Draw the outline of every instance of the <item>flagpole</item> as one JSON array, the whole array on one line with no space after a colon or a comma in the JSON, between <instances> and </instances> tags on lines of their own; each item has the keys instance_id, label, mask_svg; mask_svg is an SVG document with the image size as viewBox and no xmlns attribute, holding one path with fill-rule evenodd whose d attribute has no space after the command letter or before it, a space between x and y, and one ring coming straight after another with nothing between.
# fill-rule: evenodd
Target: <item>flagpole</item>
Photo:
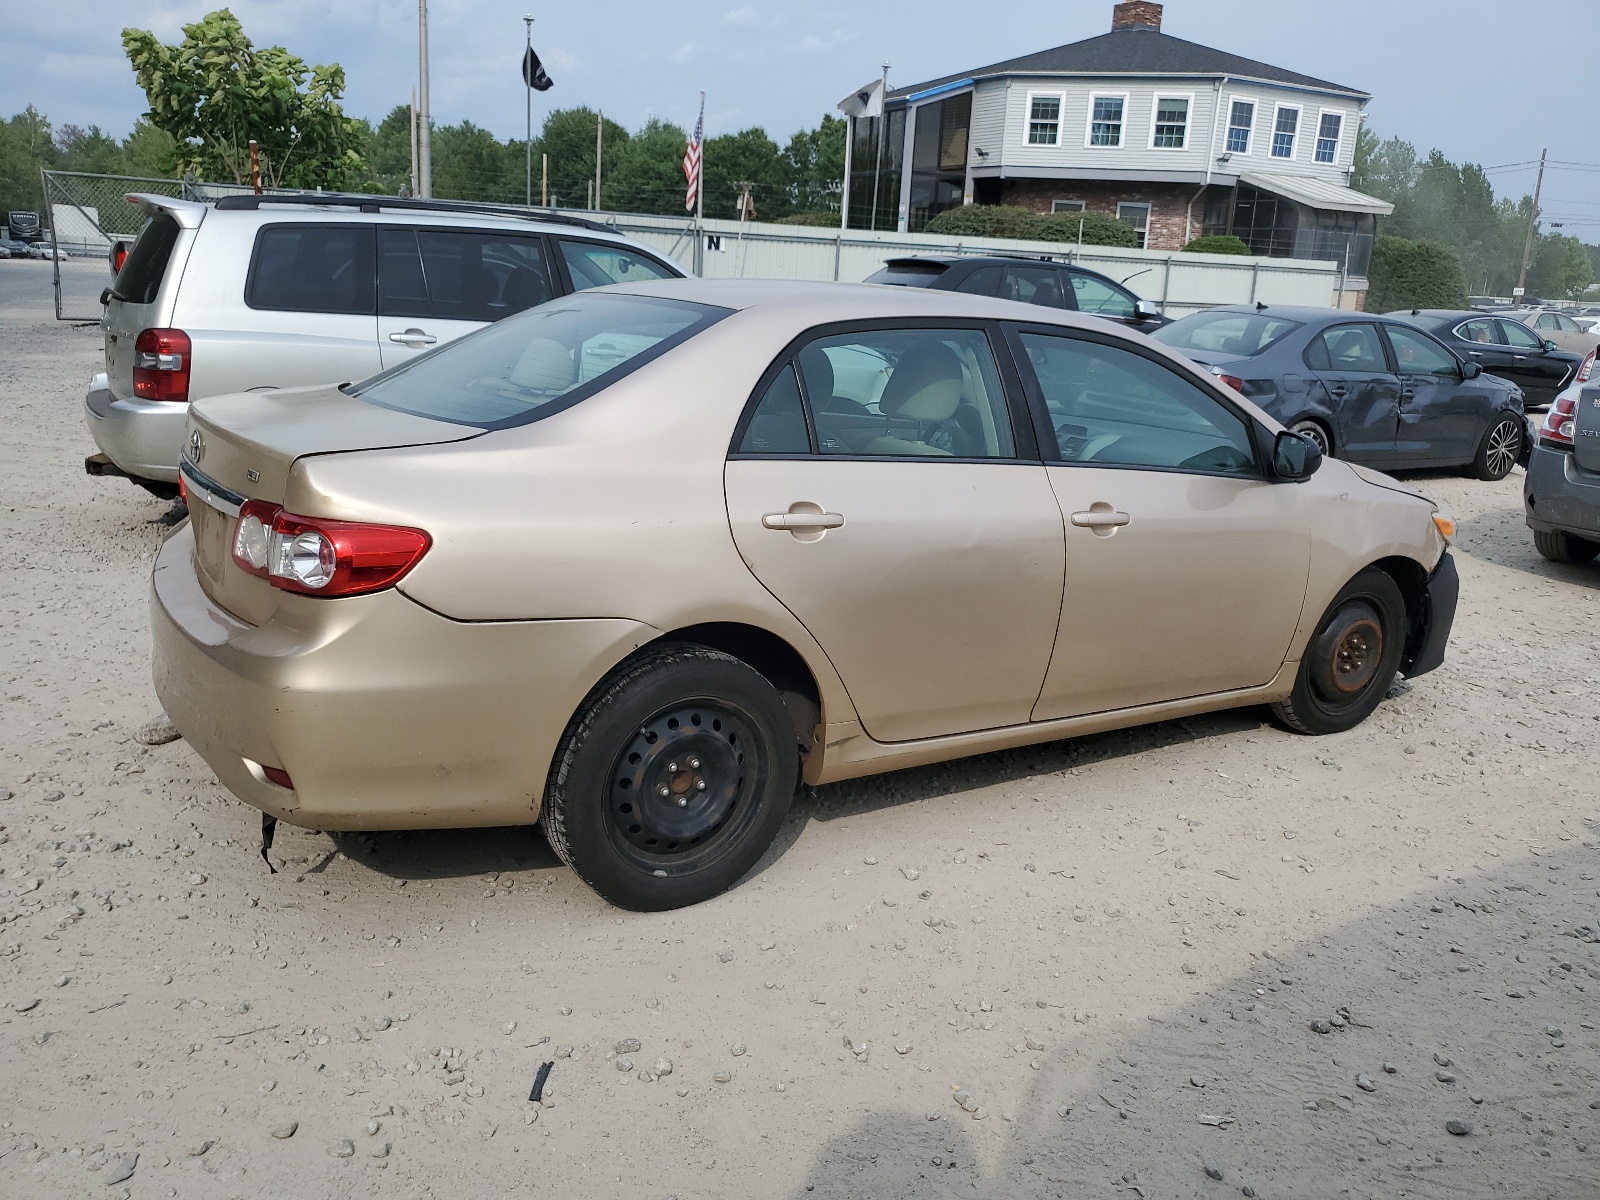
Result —
<instances>
[{"instance_id":1,"label":"flagpole","mask_svg":"<svg viewBox=\"0 0 1600 1200\"><path fill-rule=\"evenodd\" d=\"M705 143L703 122L705 103L705 93L702 89L700 93L699 128L701 132L699 177L696 192L696 250L695 255L697 276L704 276L704 249L703 216L706 173L705 168Z\"/></svg>"},{"instance_id":2,"label":"flagpole","mask_svg":"<svg viewBox=\"0 0 1600 1200\"><path fill-rule=\"evenodd\" d=\"M883 62L883 68L878 125L877 151L873 193L873 201L870 228L875 231L877 218L882 171L884 145L887 137L887 79L890 66L889 62Z\"/></svg>"},{"instance_id":3,"label":"flagpole","mask_svg":"<svg viewBox=\"0 0 1600 1200\"><path fill-rule=\"evenodd\" d=\"M532 88L531 79L526 68L527 58L525 54L524 65L526 108L526 184L525 203L531 207L531 187L532 173L531 150L531 100ZM524 16L526 35L526 52L531 55L531 25L534 21L530 13Z\"/></svg>"},{"instance_id":4,"label":"flagpole","mask_svg":"<svg viewBox=\"0 0 1600 1200\"><path fill-rule=\"evenodd\" d=\"M840 226L841 230L848 230L848 207L851 175L853 167L854 117L847 114L846 145L844 171L841 192L841 217Z\"/></svg>"}]
</instances>

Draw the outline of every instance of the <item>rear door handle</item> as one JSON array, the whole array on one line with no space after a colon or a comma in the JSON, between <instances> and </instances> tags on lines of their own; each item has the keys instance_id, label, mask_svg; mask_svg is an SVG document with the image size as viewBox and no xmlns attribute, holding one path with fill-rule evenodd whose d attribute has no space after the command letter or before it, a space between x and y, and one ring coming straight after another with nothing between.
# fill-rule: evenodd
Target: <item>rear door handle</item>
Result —
<instances>
[{"instance_id":1,"label":"rear door handle","mask_svg":"<svg viewBox=\"0 0 1600 1200\"><path fill-rule=\"evenodd\" d=\"M1129 514L1118 511L1090 510L1071 514L1071 521L1074 526L1093 529L1121 527L1130 524L1132 518Z\"/></svg>"},{"instance_id":2,"label":"rear door handle","mask_svg":"<svg viewBox=\"0 0 1600 1200\"><path fill-rule=\"evenodd\" d=\"M1331 395L1337 398L1342 398L1346 395L1347 389L1344 384L1333 384L1328 389Z\"/></svg>"},{"instance_id":3,"label":"rear door handle","mask_svg":"<svg viewBox=\"0 0 1600 1200\"><path fill-rule=\"evenodd\" d=\"M388 335L390 341L413 346L433 345L437 342L438 338L420 329L412 328L400 333L392 333Z\"/></svg>"},{"instance_id":4,"label":"rear door handle","mask_svg":"<svg viewBox=\"0 0 1600 1200\"><path fill-rule=\"evenodd\" d=\"M842 514L826 512L817 513L803 512L766 513L761 520L765 528L776 530L823 530L843 527L846 521Z\"/></svg>"}]
</instances>

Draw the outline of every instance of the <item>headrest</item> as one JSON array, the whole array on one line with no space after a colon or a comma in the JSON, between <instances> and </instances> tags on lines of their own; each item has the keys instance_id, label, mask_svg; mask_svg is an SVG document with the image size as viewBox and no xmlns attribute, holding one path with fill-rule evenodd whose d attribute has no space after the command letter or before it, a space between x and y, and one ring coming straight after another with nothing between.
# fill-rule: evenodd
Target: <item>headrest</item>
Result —
<instances>
[{"instance_id":1,"label":"headrest","mask_svg":"<svg viewBox=\"0 0 1600 1200\"><path fill-rule=\"evenodd\" d=\"M880 411L887 415L921 421L940 422L950 419L959 407L964 387L964 378L960 360L950 348L940 343L923 341L901 358L891 374L880 401Z\"/></svg>"},{"instance_id":2,"label":"headrest","mask_svg":"<svg viewBox=\"0 0 1600 1200\"><path fill-rule=\"evenodd\" d=\"M813 405L824 409L835 393L835 374L829 355L814 344L805 348L800 355L800 363L808 395Z\"/></svg>"},{"instance_id":3,"label":"headrest","mask_svg":"<svg viewBox=\"0 0 1600 1200\"><path fill-rule=\"evenodd\" d=\"M543 338L533 338L528 344L509 374L510 382L530 389L558 394L570 388L576 380L576 365L570 352L558 342Z\"/></svg>"}]
</instances>

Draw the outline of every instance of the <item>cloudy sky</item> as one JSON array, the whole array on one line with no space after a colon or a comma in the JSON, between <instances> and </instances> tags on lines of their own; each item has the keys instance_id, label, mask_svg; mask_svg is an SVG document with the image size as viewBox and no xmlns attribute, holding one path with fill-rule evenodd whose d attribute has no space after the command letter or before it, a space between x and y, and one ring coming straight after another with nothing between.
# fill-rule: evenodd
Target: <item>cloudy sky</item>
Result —
<instances>
[{"instance_id":1,"label":"cloudy sky","mask_svg":"<svg viewBox=\"0 0 1600 1200\"><path fill-rule=\"evenodd\" d=\"M535 124L546 107L588 104L633 128L650 115L692 125L698 90L707 90L710 135L759 123L781 142L891 62L891 83L901 86L1105 32L1113 0L922 0L914 4L874 4L859 0L599 0L556 5L539 0L431 0L433 115L443 124L469 119L503 137L521 136L525 111L518 69L525 11L535 15L535 44L557 86L535 100ZM1383 135L1395 134L1454 159L1510 168L1492 174L1503 194L1531 193L1534 175L1523 164L1548 146L1552 160L1600 165L1600 103L1583 73L1600 57L1600 0L1544 0L1536 5L1490 0L1167 0L1165 32L1374 93L1368 120ZM11 0L0 19L0 113L9 115L31 102L58 123L96 124L123 134L145 105L120 50L120 27L135 24L175 43L183 25L219 4L212 0ZM347 111L376 119L407 98L416 76L416 0L234 0L232 6L256 44L281 43L311 63L340 62L348 75ZM1591 242L1600 240L1600 172L1563 167L1547 174L1545 212Z\"/></svg>"}]
</instances>

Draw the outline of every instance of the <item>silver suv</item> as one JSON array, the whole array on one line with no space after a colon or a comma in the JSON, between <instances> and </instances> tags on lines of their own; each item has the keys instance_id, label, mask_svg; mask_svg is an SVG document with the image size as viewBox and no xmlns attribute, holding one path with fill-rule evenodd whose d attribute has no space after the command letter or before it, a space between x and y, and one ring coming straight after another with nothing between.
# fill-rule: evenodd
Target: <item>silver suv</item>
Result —
<instances>
[{"instance_id":1,"label":"silver suv","mask_svg":"<svg viewBox=\"0 0 1600 1200\"><path fill-rule=\"evenodd\" d=\"M106 370L93 378L86 399L86 420L100 452L85 460L89 475L122 475L161 496L176 496L180 452L189 401L219 394L326 384L366 378L500 318L572 292L612 283L682 277L684 271L660 255L598 224L577 218L440 201L323 194L226 197L211 205L138 193L127 197L150 216L112 285L102 296Z\"/></svg>"}]
</instances>

